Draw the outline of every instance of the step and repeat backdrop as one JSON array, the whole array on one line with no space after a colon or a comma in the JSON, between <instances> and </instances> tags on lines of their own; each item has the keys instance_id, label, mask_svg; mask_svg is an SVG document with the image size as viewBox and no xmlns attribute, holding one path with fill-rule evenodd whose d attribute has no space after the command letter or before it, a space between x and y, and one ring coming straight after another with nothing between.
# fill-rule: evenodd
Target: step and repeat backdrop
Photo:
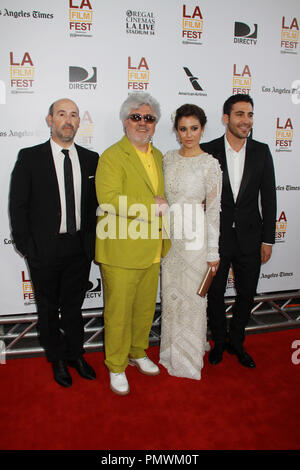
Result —
<instances>
[{"instance_id":1,"label":"step and repeat backdrop","mask_svg":"<svg viewBox=\"0 0 300 470\"><path fill-rule=\"evenodd\" d=\"M26 0L1 0L0 5L0 143L1 147L0 204L1 218L0 315L35 312L34 295L26 263L15 250L11 234L7 207L10 176L20 148L35 145L49 139L49 131L45 120L50 103L59 98L69 97L78 104L81 116L81 125L76 138L76 142L101 154L105 148L121 138L123 133L119 115L120 106L129 93L136 91L148 91L161 103L162 115L154 137L154 143L163 153L178 146L172 127L171 116L178 106L187 102L197 104L205 110L208 120L203 140L208 141L223 134L222 105L231 94L242 93L251 95L255 102L253 138L269 144L275 164L278 202L276 240L271 261L262 267L258 292L274 292L300 288L299 230L300 184L300 63L299 41L300 9L299 0L254 0L250 2L211 0L192 1L168 0ZM97 308L103 305L99 268L93 263L90 278L90 288L86 295L84 308ZM234 295L234 280L231 272L228 281L227 295Z\"/></svg>"}]
</instances>

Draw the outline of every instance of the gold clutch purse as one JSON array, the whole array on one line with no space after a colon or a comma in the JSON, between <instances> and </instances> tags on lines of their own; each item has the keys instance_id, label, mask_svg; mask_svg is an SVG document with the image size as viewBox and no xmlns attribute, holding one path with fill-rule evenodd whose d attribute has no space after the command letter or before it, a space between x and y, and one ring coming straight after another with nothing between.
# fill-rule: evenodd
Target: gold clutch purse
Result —
<instances>
[{"instance_id":1,"label":"gold clutch purse","mask_svg":"<svg viewBox=\"0 0 300 470\"><path fill-rule=\"evenodd\" d=\"M199 287L197 291L197 294L202 297L205 297L207 293L213 279L213 275L212 268L213 267L209 266Z\"/></svg>"}]
</instances>

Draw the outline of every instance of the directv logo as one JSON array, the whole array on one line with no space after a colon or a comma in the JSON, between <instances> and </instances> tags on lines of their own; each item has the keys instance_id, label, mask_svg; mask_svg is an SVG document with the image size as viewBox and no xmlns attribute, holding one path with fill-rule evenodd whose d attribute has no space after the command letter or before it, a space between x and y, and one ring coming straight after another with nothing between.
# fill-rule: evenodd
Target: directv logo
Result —
<instances>
[{"instance_id":1,"label":"directv logo","mask_svg":"<svg viewBox=\"0 0 300 470\"><path fill-rule=\"evenodd\" d=\"M86 294L86 298L92 298L101 297L101 282L100 278L97 278L97 283L95 288L91 281L89 281L89 283L91 286L89 290L88 290Z\"/></svg>"},{"instance_id":2,"label":"directv logo","mask_svg":"<svg viewBox=\"0 0 300 470\"><path fill-rule=\"evenodd\" d=\"M252 27L244 23L240 22L235 22L234 31L234 43L239 43L249 45L256 45L257 41L257 35L258 25L253 23Z\"/></svg>"},{"instance_id":3,"label":"directv logo","mask_svg":"<svg viewBox=\"0 0 300 470\"><path fill-rule=\"evenodd\" d=\"M97 86L97 67L91 67L88 69L76 66L69 66L69 89L80 89L95 90Z\"/></svg>"}]
</instances>

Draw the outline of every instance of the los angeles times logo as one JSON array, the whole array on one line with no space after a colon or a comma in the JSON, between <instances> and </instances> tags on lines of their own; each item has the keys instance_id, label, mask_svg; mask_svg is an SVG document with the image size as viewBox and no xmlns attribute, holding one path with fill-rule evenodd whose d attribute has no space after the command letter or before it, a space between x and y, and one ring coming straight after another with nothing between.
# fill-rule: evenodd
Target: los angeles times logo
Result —
<instances>
[{"instance_id":1,"label":"los angeles times logo","mask_svg":"<svg viewBox=\"0 0 300 470\"><path fill-rule=\"evenodd\" d=\"M293 104L300 104L300 80L293 80L291 88L292 88L291 99Z\"/></svg>"}]
</instances>

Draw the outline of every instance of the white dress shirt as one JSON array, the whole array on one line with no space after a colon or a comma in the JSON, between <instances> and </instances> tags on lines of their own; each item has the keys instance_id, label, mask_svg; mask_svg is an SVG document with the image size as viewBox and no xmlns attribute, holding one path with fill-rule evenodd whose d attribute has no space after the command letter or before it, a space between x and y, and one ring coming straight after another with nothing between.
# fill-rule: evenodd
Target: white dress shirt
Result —
<instances>
[{"instance_id":1,"label":"white dress shirt","mask_svg":"<svg viewBox=\"0 0 300 470\"><path fill-rule=\"evenodd\" d=\"M234 202L236 201L239 191L244 169L246 149L246 145L247 139L242 148L237 152L231 147L227 140L226 134L224 138L225 140L225 149L227 165L231 187L233 192ZM271 244L263 242L266 246L267 245L273 246ZM235 225L233 222L233 228Z\"/></svg>"},{"instance_id":2,"label":"white dress shirt","mask_svg":"<svg viewBox=\"0 0 300 470\"><path fill-rule=\"evenodd\" d=\"M61 209L61 223L59 233L67 233L66 220L66 205L65 194L64 171L64 161L65 155L60 151L65 147L60 147L57 143L50 139L51 148L55 166L59 189ZM74 142L68 149L70 158L72 163L73 177L74 188L75 204L76 228L78 230L80 229L81 219L81 170L78 156L76 148Z\"/></svg>"},{"instance_id":3,"label":"white dress shirt","mask_svg":"<svg viewBox=\"0 0 300 470\"><path fill-rule=\"evenodd\" d=\"M225 148L227 165L231 187L232 189L234 199L235 203L239 192L239 191L244 169L246 148L246 141L241 149L237 152L231 147L227 140L226 135L225 136Z\"/></svg>"}]
</instances>

